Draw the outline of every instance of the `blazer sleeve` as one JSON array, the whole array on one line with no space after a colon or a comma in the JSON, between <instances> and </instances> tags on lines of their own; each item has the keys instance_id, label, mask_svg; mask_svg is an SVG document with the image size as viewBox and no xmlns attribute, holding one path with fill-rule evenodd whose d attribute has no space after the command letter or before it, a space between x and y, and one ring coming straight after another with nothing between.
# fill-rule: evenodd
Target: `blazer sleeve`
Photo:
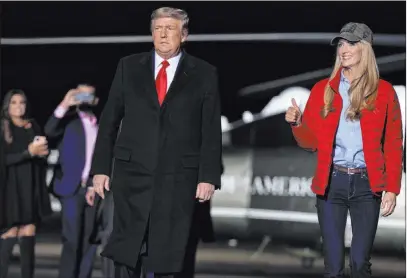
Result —
<instances>
[{"instance_id":1,"label":"blazer sleeve","mask_svg":"<svg viewBox=\"0 0 407 278\"><path fill-rule=\"evenodd\" d=\"M316 99L318 92L317 90L321 89L319 84L316 84L312 89L309 97L303 112L302 117L301 124L297 126L292 124L292 129L293 135L299 146L304 149L314 152L317 150L317 140L314 131L313 126L319 115L315 112L318 110L316 103Z\"/></svg>"},{"instance_id":2,"label":"blazer sleeve","mask_svg":"<svg viewBox=\"0 0 407 278\"><path fill-rule=\"evenodd\" d=\"M93 175L102 174L110 177L113 157L113 148L122 119L124 115L123 77L123 59L121 59L118 64L116 71L110 90L108 99L100 117L98 134L95 145L90 174Z\"/></svg>"},{"instance_id":3,"label":"blazer sleeve","mask_svg":"<svg viewBox=\"0 0 407 278\"><path fill-rule=\"evenodd\" d=\"M398 194L400 193L401 181L402 174L403 148L402 122L401 115L401 110L397 95L393 87L391 86L391 91L387 109L387 114L383 149L386 168L386 174L387 178L386 191L391 192Z\"/></svg>"},{"instance_id":4,"label":"blazer sleeve","mask_svg":"<svg viewBox=\"0 0 407 278\"><path fill-rule=\"evenodd\" d=\"M68 122L68 115L64 115L64 117L60 118L56 117L54 113L50 116L44 127L44 132L47 137L52 138L57 138L63 135L65 130L65 128Z\"/></svg>"},{"instance_id":5,"label":"blazer sleeve","mask_svg":"<svg viewBox=\"0 0 407 278\"><path fill-rule=\"evenodd\" d=\"M215 68L210 76L209 75L210 89L205 94L202 109L202 117L201 136L202 140L200 152L199 183L204 182L214 185L216 189L220 189L221 185L222 153L222 148L221 117L221 108L218 84L217 70Z\"/></svg>"}]
</instances>

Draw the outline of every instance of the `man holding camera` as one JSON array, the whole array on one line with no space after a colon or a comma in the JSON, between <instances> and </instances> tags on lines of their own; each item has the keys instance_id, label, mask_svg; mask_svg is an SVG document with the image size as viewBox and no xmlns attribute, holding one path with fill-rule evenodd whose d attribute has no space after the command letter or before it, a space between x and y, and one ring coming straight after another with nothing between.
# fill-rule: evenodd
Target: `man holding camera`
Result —
<instances>
[{"instance_id":1,"label":"man holding camera","mask_svg":"<svg viewBox=\"0 0 407 278\"><path fill-rule=\"evenodd\" d=\"M91 180L88 176L95 142L98 130L97 120L91 109L98 104L98 100L95 96L95 88L87 85L79 85L76 89L70 89L45 126L45 133L50 139L58 139L59 161L59 166L55 171L53 186L53 193L59 198L62 208L61 212L63 245L59 273L59 278L91 278L93 263L97 248L97 244L92 243L91 239L95 224L96 210L94 205L95 195Z\"/></svg>"}]
</instances>

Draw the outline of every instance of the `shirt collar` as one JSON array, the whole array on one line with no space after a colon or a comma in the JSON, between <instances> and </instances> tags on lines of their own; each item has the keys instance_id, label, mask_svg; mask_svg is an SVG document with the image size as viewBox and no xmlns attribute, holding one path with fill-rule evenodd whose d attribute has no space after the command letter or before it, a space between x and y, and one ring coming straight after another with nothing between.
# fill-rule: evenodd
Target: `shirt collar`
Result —
<instances>
[{"instance_id":1,"label":"shirt collar","mask_svg":"<svg viewBox=\"0 0 407 278\"><path fill-rule=\"evenodd\" d=\"M97 123L97 119L95 115L93 113L89 113L81 111L78 112L80 113L78 113L81 119L88 119L91 123L95 125Z\"/></svg>"},{"instance_id":2,"label":"shirt collar","mask_svg":"<svg viewBox=\"0 0 407 278\"><path fill-rule=\"evenodd\" d=\"M344 74L344 70L342 67L340 78L340 82L344 82L348 84L350 84L349 80L348 80Z\"/></svg>"},{"instance_id":3,"label":"shirt collar","mask_svg":"<svg viewBox=\"0 0 407 278\"><path fill-rule=\"evenodd\" d=\"M180 51L178 55L171 58L167 60L170 66L173 65L177 65L181 57L182 53ZM164 59L155 52L155 68L157 69L161 64L164 60Z\"/></svg>"}]
</instances>

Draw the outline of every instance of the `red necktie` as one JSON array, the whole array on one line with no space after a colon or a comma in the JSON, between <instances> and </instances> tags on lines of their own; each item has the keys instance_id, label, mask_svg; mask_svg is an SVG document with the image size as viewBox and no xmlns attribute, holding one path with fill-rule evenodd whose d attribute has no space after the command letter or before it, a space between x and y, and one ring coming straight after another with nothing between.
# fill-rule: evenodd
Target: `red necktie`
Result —
<instances>
[{"instance_id":1,"label":"red necktie","mask_svg":"<svg viewBox=\"0 0 407 278\"><path fill-rule=\"evenodd\" d=\"M168 61L164 60L161 64L162 64L162 66L156 78L156 87L158 95L158 99L160 104L161 105L164 100L167 90L167 76L166 69L169 65Z\"/></svg>"}]
</instances>

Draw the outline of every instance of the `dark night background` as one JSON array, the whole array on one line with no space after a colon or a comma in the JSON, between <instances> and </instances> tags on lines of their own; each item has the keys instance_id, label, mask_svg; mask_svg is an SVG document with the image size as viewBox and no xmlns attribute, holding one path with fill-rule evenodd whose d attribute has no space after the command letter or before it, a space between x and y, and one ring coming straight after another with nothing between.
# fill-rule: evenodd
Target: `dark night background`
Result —
<instances>
[{"instance_id":1,"label":"dark night background","mask_svg":"<svg viewBox=\"0 0 407 278\"><path fill-rule=\"evenodd\" d=\"M149 35L150 11L161 6L173 6L186 9L190 16L190 34L218 33L309 32L338 32L344 23L350 21L363 22L369 25L375 33L405 34L405 2L254 2L94 2L56 2L1 2L1 36L9 38L29 37L128 35ZM101 100L99 110L103 107L117 63L121 57L137 52L150 51L152 43L133 44L48 45L26 46L1 46L1 86L2 94L11 88L20 88L25 90L33 107L34 116L42 125L69 89L84 81L94 83ZM219 68L223 115L232 120L240 119L242 111L249 110L254 112L262 109L269 99L260 98L238 97L236 92L245 86L331 66L333 62L334 48L323 44L303 44L264 42L189 42L186 47L187 52L206 60ZM382 76L395 85L405 85L405 71ZM374 49L377 56L406 52L404 48L378 47Z\"/></svg>"},{"instance_id":2,"label":"dark night background","mask_svg":"<svg viewBox=\"0 0 407 278\"><path fill-rule=\"evenodd\" d=\"M370 26L374 33L406 35L406 2L345 1L307 2L197 2L117 2L78 1L70 2L0 2L0 38L12 38L150 35L150 15L153 10L162 6L183 7L190 15L190 34L301 32L321 32L338 33L346 22L363 22ZM97 113L103 108L119 59L130 54L152 50L152 43L104 44L14 45L0 45L0 96L13 87L25 90L33 109L33 117L43 126L68 90L84 82L93 83L101 100ZM231 197L227 190L214 201L214 206L240 209L258 209L312 213L316 212L314 197L291 195L283 198L279 195L251 193L252 185L244 181L244 177L269 177L260 186L266 191L280 186L279 182L267 182L275 178L296 178L311 177L316 157L297 148L290 126L284 121L284 113L244 125L231 133L232 145L222 148L226 173L233 182L223 182L222 188L233 188L237 190ZM335 48L328 44L268 42L187 42L186 51L209 62L218 68L223 114L231 121L241 119L243 111L259 112L269 101L271 97L280 93L284 88L269 91L257 97L242 97L238 95L239 90L247 86L330 67L334 63ZM238 219L221 216L214 220L238 240L241 233L252 233L258 236L271 235L270 247L278 242L278 236L294 241L294 237L309 240L312 249L319 238L317 223L278 221L247 216ZM238 272L251 273L248 277L254 277L263 273L264 269L291 272L296 270L295 264L285 262L287 257L276 255L267 261L263 270L258 262L264 255L254 258L263 243L253 251L248 252L240 241L238 247L232 250L234 256L223 253L222 244L206 251L209 259L206 267L215 273L224 271L223 265L228 265L234 275ZM45 244L37 261L37 269L48 275L43 277L56 277L59 255L48 255ZM390 275L404 268L405 262L404 248L401 258L390 258L373 266L385 274L376 277L406 277ZM60 246L60 218L55 218L48 227L53 227L43 237L44 242L52 242L53 246ZM395 85L406 85L406 71L404 70L383 74L383 78ZM377 57L406 52L405 47L388 47L374 46ZM270 275L274 277L318 277L314 273L324 268L321 260L319 268L305 270L301 268L297 275ZM388 228L383 228L382 238L394 241L394 246L401 247L405 242L387 235ZM251 255L234 265L231 258L239 258L240 251ZM402 198L401 208L394 220L404 222ZM20 266L15 264L14 273L18 278ZM284 186L290 187L294 184L284 180ZM223 274L213 277L227 277ZM298 260L289 255L290 260ZM400 233L397 227L394 234Z\"/></svg>"}]
</instances>

